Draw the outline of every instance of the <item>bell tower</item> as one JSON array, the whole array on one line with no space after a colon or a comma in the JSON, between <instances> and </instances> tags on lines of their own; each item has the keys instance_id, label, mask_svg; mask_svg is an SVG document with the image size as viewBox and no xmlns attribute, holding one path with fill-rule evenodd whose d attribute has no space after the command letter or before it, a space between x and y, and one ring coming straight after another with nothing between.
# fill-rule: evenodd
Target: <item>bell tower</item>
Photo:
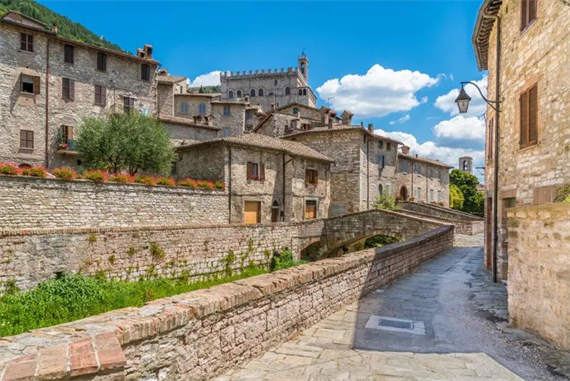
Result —
<instances>
[{"instance_id":1,"label":"bell tower","mask_svg":"<svg viewBox=\"0 0 570 381\"><path fill-rule=\"evenodd\" d=\"M307 81L308 83L309 75L309 61L307 56L304 51L303 51L301 55L298 58L298 71L304 78L306 83Z\"/></svg>"}]
</instances>

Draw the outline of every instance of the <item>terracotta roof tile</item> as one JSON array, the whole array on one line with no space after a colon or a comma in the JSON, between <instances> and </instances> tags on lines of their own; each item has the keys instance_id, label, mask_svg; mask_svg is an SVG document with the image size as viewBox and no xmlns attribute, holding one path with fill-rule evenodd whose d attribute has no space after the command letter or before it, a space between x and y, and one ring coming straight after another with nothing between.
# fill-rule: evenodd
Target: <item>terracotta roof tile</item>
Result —
<instances>
[{"instance_id":1,"label":"terracotta roof tile","mask_svg":"<svg viewBox=\"0 0 570 381\"><path fill-rule=\"evenodd\" d=\"M331 127L333 128L325 127L316 127L309 130L302 131L285 136L285 138L308 134L317 133L328 133L342 131L359 131L364 133L373 138L390 142L401 145L403 145L403 143L394 139L387 137L371 133L365 128L361 126L336 124Z\"/></svg>"},{"instance_id":2,"label":"terracotta roof tile","mask_svg":"<svg viewBox=\"0 0 570 381\"><path fill-rule=\"evenodd\" d=\"M431 159L416 155L408 155L400 153L397 153L399 157L408 159L414 161L419 161L433 165L450 169L454 167L442 162L438 160Z\"/></svg>"},{"instance_id":3,"label":"terracotta roof tile","mask_svg":"<svg viewBox=\"0 0 570 381\"><path fill-rule=\"evenodd\" d=\"M182 76L159 75L158 75L157 77L157 81L159 82L166 83L176 83L181 82L187 80L187 78Z\"/></svg>"},{"instance_id":4,"label":"terracotta roof tile","mask_svg":"<svg viewBox=\"0 0 570 381\"><path fill-rule=\"evenodd\" d=\"M163 122L175 124L184 125L192 127L213 130L218 131L222 130L219 127L204 125L194 123L192 119L189 119L185 118L166 115L159 115L158 119Z\"/></svg>"}]
</instances>

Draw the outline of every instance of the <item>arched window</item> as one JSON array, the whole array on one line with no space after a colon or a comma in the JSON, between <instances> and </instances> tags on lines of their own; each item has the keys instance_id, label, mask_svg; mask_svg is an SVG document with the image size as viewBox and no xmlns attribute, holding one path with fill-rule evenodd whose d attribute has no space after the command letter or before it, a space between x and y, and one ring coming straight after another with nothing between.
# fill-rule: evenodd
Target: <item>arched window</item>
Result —
<instances>
[{"instance_id":1,"label":"arched window","mask_svg":"<svg viewBox=\"0 0 570 381\"><path fill-rule=\"evenodd\" d=\"M285 95L290 95L291 92L289 87L286 87L285 90Z\"/></svg>"},{"instance_id":2,"label":"arched window","mask_svg":"<svg viewBox=\"0 0 570 381\"><path fill-rule=\"evenodd\" d=\"M305 95L307 95L307 90L305 89L303 89L303 95L307 96Z\"/></svg>"},{"instance_id":3,"label":"arched window","mask_svg":"<svg viewBox=\"0 0 570 381\"><path fill-rule=\"evenodd\" d=\"M378 191L379 195L382 195L383 193L383 187L380 183L378 186Z\"/></svg>"},{"instance_id":4,"label":"arched window","mask_svg":"<svg viewBox=\"0 0 570 381\"><path fill-rule=\"evenodd\" d=\"M264 92L263 89L259 89L258 94L259 97L264 96Z\"/></svg>"},{"instance_id":5,"label":"arched window","mask_svg":"<svg viewBox=\"0 0 570 381\"><path fill-rule=\"evenodd\" d=\"M234 97L234 93L231 89L228 94L229 99L233 99Z\"/></svg>"},{"instance_id":6,"label":"arched window","mask_svg":"<svg viewBox=\"0 0 570 381\"><path fill-rule=\"evenodd\" d=\"M206 113L206 104L204 103L200 103L199 106L199 114L201 115L205 115Z\"/></svg>"},{"instance_id":7,"label":"arched window","mask_svg":"<svg viewBox=\"0 0 570 381\"><path fill-rule=\"evenodd\" d=\"M242 98L242 92L241 90L237 90L237 98Z\"/></svg>"},{"instance_id":8,"label":"arched window","mask_svg":"<svg viewBox=\"0 0 570 381\"><path fill-rule=\"evenodd\" d=\"M255 97L256 95L255 89L251 89L250 94L251 97Z\"/></svg>"},{"instance_id":9,"label":"arched window","mask_svg":"<svg viewBox=\"0 0 570 381\"><path fill-rule=\"evenodd\" d=\"M303 91L302 89L299 89L299 95L302 95Z\"/></svg>"},{"instance_id":10,"label":"arched window","mask_svg":"<svg viewBox=\"0 0 570 381\"><path fill-rule=\"evenodd\" d=\"M180 112L184 114L187 114L189 110L189 106L187 102L182 102L180 106Z\"/></svg>"}]
</instances>

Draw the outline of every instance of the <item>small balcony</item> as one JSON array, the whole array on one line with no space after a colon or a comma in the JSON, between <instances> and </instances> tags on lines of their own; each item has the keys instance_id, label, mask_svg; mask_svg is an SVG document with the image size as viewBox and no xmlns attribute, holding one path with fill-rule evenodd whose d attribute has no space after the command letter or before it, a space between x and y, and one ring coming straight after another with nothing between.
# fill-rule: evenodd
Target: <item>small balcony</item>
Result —
<instances>
[{"instance_id":1,"label":"small balcony","mask_svg":"<svg viewBox=\"0 0 570 381\"><path fill-rule=\"evenodd\" d=\"M78 154L75 147L75 140L62 138L59 143L58 146L57 152L58 154L67 155L78 155Z\"/></svg>"}]
</instances>

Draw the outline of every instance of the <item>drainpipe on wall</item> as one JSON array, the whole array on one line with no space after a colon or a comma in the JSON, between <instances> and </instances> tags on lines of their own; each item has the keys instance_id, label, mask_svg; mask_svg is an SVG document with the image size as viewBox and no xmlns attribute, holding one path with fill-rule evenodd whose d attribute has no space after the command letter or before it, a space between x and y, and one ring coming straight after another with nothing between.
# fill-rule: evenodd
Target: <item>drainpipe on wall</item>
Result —
<instances>
[{"instance_id":1,"label":"drainpipe on wall","mask_svg":"<svg viewBox=\"0 0 570 381\"><path fill-rule=\"evenodd\" d=\"M282 221L285 221L285 213L286 193L286 164L294 160L292 159L294 158L288 159L290 160L285 161L285 153L283 153L282 160L282 190Z\"/></svg>"},{"instance_id":2,"label":"drainpipe on wall","mask_svg":"<svg viewBox=\"0 0 570 381\"><path fill-rule=\"evenodd\" d=\"M367 163L366 161L367 171L367 210L370 210L370 189L369 185L370 181L370 170L369 172L370 164L370 148L369 144L371 139L367 137L366 153Z\"/></svg>"},{"instance_id":3,"label":"drainpipe on wall","mask_svg":"<svg viewBox=\"0 0 570 381\"><path fill-rule=\"evenodd\" d=\"M49 58L50 54L50 39L48 36L47 40L46 53L46 83L45 90L46 94L45 119L45 165L46 169L49 169L49 86L50 72L49 68L50 62Z\"/></svg>"},{"instance_id":4,"label":"drainpipe on wall","mask_svg":"<svg viewBox=\"0 0 570 381\"><path fill-rule=\"evenodd\" d=\"M415 162L412 161L411 164L412 164L411 179L411 191L412 193L411 198L414 198L415 200L414 191L414 178L415 166Z\"/></svg>"},{"instance_id":5,"label":"drainpipe on wall","mask_svg":"<svg viewBox=\"0 0 570 381\"><path fill-rule=\"evenodd\" d=\"M232 154L231 147L228 146L228 200L229 210L228 223L231 224L232 222Z\"/></svg>"},{"instance_id":6,"label":"drainpipe on wall","mask_svg":"<svg viewBox=\"0 0 570 381\"><path fill-rule=\"evenodd\" d=\"M493 282L497 284L498 278L497 262L498 248L498 222L499 170L499 143L500 101L500 69L501 47L501 20L499 16L495 15L491 15L483 14L484 18L494 19L497 26L496 41L496 45L495 90L496 110L494 135L495 133L494 177L493 204L493 267Z\"/></svg>"}]
</instances>

